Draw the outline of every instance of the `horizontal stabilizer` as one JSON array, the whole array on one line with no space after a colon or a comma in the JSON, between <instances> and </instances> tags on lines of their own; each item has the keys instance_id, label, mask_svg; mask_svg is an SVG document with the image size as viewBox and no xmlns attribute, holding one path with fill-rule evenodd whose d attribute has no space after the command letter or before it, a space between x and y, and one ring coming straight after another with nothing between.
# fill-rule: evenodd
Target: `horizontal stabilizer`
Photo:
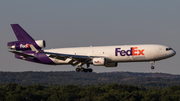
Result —
<instances>
[{"instance_id":1,"label":"horizontal stabilizer","mask_svg":"<svg viewBox=\"0 0 180 101\"><path fill-rule=\"evenodd\" d=\"M20 52L14 51L8 51L10 52L21 56L25 56L24 57L32 59L35 58L34 56L26 54Z\"/></svg>"}]
</instances>

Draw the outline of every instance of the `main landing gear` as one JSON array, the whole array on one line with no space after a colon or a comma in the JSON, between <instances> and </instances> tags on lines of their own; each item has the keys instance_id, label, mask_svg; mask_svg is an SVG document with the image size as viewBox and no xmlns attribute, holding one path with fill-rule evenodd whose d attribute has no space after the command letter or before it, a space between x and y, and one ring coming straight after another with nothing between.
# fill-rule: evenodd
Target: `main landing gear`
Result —
<instances>
[{"instance_id":1,"label":"main landing gear","mask_svg":"<svg viewBox=\"0 0 180 101\"><path fill-rule=\"evenodd\" d=\"M79 71L84 72L92 72L94 70L90 68L88 68L90 66L91 65L87 64L87 68L85 68L82 67L83 64L79 64L78 67L77 69L76 67L76 72L81 72Z\"/></svg>"},{"instance_id":2,"label":"main landing gear","mask_svg":"<svg viewBox=\"0 0 180 101\"><path fill-rule=\"evenodd\" d=\"M76 68L76 71L78 72L82 71L80 72L90 72L94 71L90 68L86 68L80 67L82 68Z\"/></svg>"},{"instance_id":3,"label":"main landing gear","mask_svg":"<svg viewBox=\"0 0 180 101\"><path fill-rule=\"evenodd\" d=\"M156 61L150 61L151 65L151 67L152 71L155 67L153 66L155 62Z\"/></svg>"}]
</instances>

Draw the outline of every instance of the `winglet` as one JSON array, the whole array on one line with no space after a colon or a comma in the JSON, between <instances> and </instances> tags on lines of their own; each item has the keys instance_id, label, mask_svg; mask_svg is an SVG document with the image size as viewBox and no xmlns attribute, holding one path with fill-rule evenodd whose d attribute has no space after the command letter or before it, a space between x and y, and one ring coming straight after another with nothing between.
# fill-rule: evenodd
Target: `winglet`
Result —
<instances>
[{"instance_id":1,"label":"winglet","mask_svg":"<svg viewBox=\"0 0 180 101\"><path fill-rule=\"evenodd\" d=\"M37 52L35 53L39 52L31 43L30 46L31 50Z\"/></svg>"}]
</instances>

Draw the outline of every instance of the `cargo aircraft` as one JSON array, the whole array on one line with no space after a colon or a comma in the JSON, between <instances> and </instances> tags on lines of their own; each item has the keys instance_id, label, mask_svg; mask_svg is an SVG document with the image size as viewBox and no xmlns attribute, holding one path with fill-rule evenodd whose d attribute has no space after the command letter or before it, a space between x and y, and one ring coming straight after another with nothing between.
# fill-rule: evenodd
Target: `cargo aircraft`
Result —
<instances>
[{"instance_id":1,"label":"cargo aircraft","mask_svg":"<svg viewBox=\"0 0 180 101\"><path fill-rule=\"evenodd\" d=\"M15 58L33 62L51 65L70 65L74 66L79 65L76 69L77 72L81 71L82 72L90 72L94 71L88 66L92 65L97 66L113 67L117 67L118 63L127 62L150 62L151 64L151 69L155 69L154 68L153 64L157 61L172 57L177 53L171 48L163 45L150 44L134 45L126 45L104 46L98 46L82 47L64 48L48 49L42 50L46 45L44 40L34 40L22 27L17 24L11 24L11 26L16 36L18 41L8 42L7 44L10 50L8 51L15 54ZM86 68L81 67L86 64Z\"/></svg>"}]
</instances>

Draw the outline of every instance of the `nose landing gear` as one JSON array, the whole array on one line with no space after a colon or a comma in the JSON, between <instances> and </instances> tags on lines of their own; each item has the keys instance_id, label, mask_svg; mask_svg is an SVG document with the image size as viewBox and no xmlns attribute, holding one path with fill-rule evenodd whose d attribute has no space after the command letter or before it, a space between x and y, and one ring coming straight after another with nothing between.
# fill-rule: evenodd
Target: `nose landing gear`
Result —
<instances>
[{"instance_id":1,"label":"nose landing gear","mask_svg":"<svg viewBox=\"0 0 180 101\"><path fill-rule=\"evenodd\" d=\"M153 66L155 62L156 61L150 61L151 65L151 67L152 71L155 67Z\"/></svg>"},{"instance_id":2,"label":"nose landing gear","mask_svg":"<svg viewBox=\"0 0 180 101\"><path fill-rule=\"evenodd\" d=\"M152 71L155 67L153 66L151 66Z\"/></svg>"}]
</instances>

